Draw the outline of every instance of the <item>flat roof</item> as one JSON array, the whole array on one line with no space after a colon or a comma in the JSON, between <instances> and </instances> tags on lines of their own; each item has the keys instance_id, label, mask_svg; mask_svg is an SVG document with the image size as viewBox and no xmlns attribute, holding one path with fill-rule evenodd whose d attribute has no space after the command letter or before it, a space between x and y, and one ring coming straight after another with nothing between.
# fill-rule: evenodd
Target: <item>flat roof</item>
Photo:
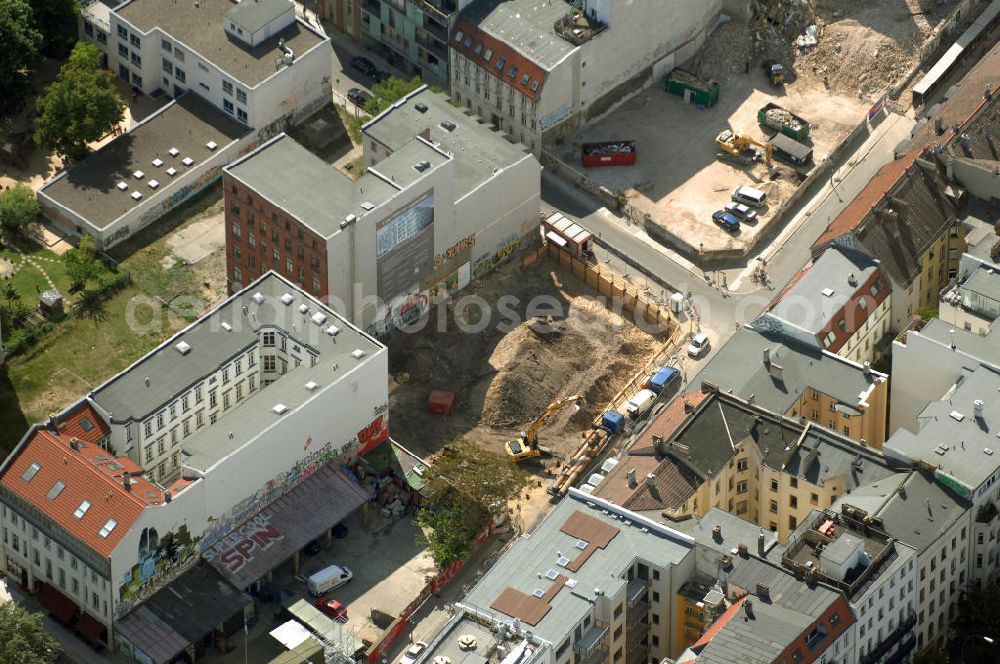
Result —
<instances>
[{"instance_id":1,"label":"flat roof","mask_svg":"<svg viewBox=\"0 0 1000 664\"><path fill-rule=\"evenodd\" d=\"M907 334L915 334L937 342L944 345L954 344L955 349L975 360L996 364L1000 364L1000 333L994 327L996 320L991 326L987 333L983 335L943 321L937 317L927 322L918 332L911 332ZM977 362L970 361L965 363L973 367Z\"/></svg>"},{"instance_id":2,"label":"flat roof","mask_svg":"<svg viewBox=\"0 0 1000 664\"><path fill-rule=\"evenodd\" d=\"M252 88L277 72L275 60L281 54L276 45L280 38L299 58L320 43L329 43L329 38L316 32L303 21L298 20L254 48L228 34L224 29L224 15L235 5L229 0L204 0L186 4L183 11L179 11L176 3L159 0L130 0L115 11L122 18L146 34L157 28L168 34L176 41L183 44L236 80Z\"/></svg>"},{"instance_id":3,"label":"flat roof","mask_svg":"<svg viewBox=\"0 0 1000 664\"><path fill-rule=\"evenodd\" d=\"M224 16L252 33L256 32L289 11L294 11L294 4L289 0L245 0L233 5L225 11Z\"/></svg>"},{"instance_id":4,"label":"flat roof","mask_svg":"<svg viewBox=\"0 0 1000 664\"><path fill-rule=\"evenodd\" d=\"M168 196L166 190L173 180L183 178L188 171L199 167L251 132L250 128L241 124L217 109L192 91L173 101L132 129L61 173L42 187L41 191L58 203L75 212L97 228L103 229L134 208ZM143 198L137 201L131 197L134 192L140 192ZM211 141L218 145L214 151L205 146ZM136 179L133 174L137 171L143 172L143 179ZM195 162L187 167L183 162L186 157ZM169 152L173 147L180 151L176 157ZM117 185L123 181L128 188L122 191ZM176 174L172 176L166 172L168 168L176 169ZM160 184L155 190L149 185L154 180ZM153 164L154 158L163 162L159 167Z\"/></svg>"},{"instance_id":5,"label":"flat roof","mask_svg":"<svg viewBox=\"0 0 1000 664\"><path fill-rule=\"evenodd\" d=\"M937 466L936 477L966 498L996 472L1000 463L998 433L1000 429L1000 401L995 396L1000 389L1000 375L986 367L981 366L965 375L947 400L932 402L918 416L918 433L900 428L885 443L886 452L892 451L913 459L922 459ZM983 402L983 418L975 418L974 403L977 399Z\"/></svg>"},{"instance_id":6,"label":"flat roof","mask_svg":"<svg viewBox=\"0 0 1000 664\"><path fill-rule=\"evenodd\" d=\"M225 172L252 188L260 195L288 212L324 238L340 232L340 224L348 215L355 214L360 220L368 211L367 206L377 207L390 201L400 189L369 173L355 182L286 135L280 134L243 158L226 167Z\"/></svg>"},{"instance_id":7,"label":"flat roof","mask_svg":"<svg viewBox=\"0 0 1000 664\"><path fill-rule=\"evenodd\" d=\"M405 97L363 126L363 133L394 152L412 141L419 134L455 159L453 192L455 200L460 199L494 177L498 170L512 166L526 159L535 160L523 145L512 143L459 108L452 106L447 97L423 86ZM382 161L374 167L379 170Z\"/></svg>"},{"instance_id":8,"label":"flat roof","mask_svg":"<svg viewBox=\"0 0 1000 664\"><path fill-rule=\"evenodd\" d=\"M514 618L527 622L527 617L506 614L493 607L504 594L519 593L529 604L533 598L548 604L540 618L529 628L534 635L555 645L559 644L592 607L595 587L608 596L617 595L627 584L626 572L637 558L666 568L682 561L694 545L690 537L599 499L581 493L573 489L543 520L530 534L518 539L481 579L461 603L493 617L497 622L508 622ZM560 555L569 560L560 566ZM584 549L577 544L584 539Z\"/></svg>"},{"instance_id":9,"label":"flat roof","mask_svg":"<svg viewBox=\"0 0 1000 664\"><path fill-rule=\"evenodd\" d=\"M485 0L473 4L460 15L488 34L511 46L517 51L549 71L577 47L556 34L554 27L556 21L569 13L570 8L565 2L542 2L538 0Z\"/></svg>"},{"instance_id":10,"label":"flat roof","mask_svg":"<svg viewBox=\"0 0 1000 664\"><path fill-rule=\"evenodd\" d=\"M971 292L995 300L1000 300L1000 273L988 268L984 267L975 271L960 287L962 291Z\"/></svg>"},{"instance_id":11,"label":"flat roof","mask_svg":"<svg viewBox=\"0 0 1000 664\"><path fill-rule=\"evenodd\" d=\"M369 172L374 172L400 187L405 188L431 173L435 169L452 159L421 138L417 137L406 143L386 158L369 168Z\"/></svg>"},{"instance_id":12,"label":"flat roof","mask_svg":"<svg viewBox=\"0 0 1000 664\"><path fill-rule=\"evenodd\" d=\"M438 661L438 657L446 657L449 664L485 664L491 660L490 653L496 653L496 647L499 643L497 636L494 632L479 621L471 619L459 611L432 640L428 639L429 646L417 660L416 664ZM471 635L476 640L476 646L470 649L459 644L459 639ZM493 655L492 659L498 661L503 658Z\"/></svg>"},{"instance_id":13,"label":"flat roof","mask_svg":"<svg viewBox=\"0 0 1000 664\"><path fill-rule=\"evenodd\" d=\"M744 543L751 554L758 555L757 543L759 534L763 533L765 537L765 558L780 561L784 548L778 541L777 534L716 507L712 507L703 517L692 519L692 526L684 530L695 538L697 544L720 553L730 554L731 550ZM732 559L734 565L740 565L745 559L737 556ZM716 537L713 530L717 525L720 529L720 535Z\"/></svg>"},{"instance_id":14,"label":"flat roof","mask_svg":"<svg viewBox=\"0 0 1000 664\"><path fill-rule=\"evenodd\" d=\"M788 412L807 388L811 388L849 404L858 404L871 390L873 383L867 378L861 365L827 352L788 343L782 335L744 326L725 344L691 382L696 385L707 380L717 385L724 391L732 390L741 397L755 396L755 402L770 410L780 413ZM775 379L763 362L764 348L770 348L771 363L782 367L782 380ZM872 371L872 378L885 381L885 375Z\"/></svg>"},{"instance_id":15,"label":"flat roof","mask_svg":"<svg viewBox=\"0 0 1000 664\"><path fill-rule=\"evenodd\" d=\"M311 367L307 361L294 368L266 388L257 391L239 406L221 416L214 426L206 426L186 441L185 448L218 457L224 456L231 445L243 445L279 416L272 412L274 404L283 403L290 411L321 394L358 364L368 362L386 347L274 272L268 272L191 325L174 335L127 369L96 389L90 396L114 421L143 420L249 348L257 346L262 329L274 329L286 335L290 341L316 353L321 360ZM326 317L322 326L309 320L314 314ZM175 347L183 341L191 348L184 355ZM313 392L303 388L309 380L319 384ZM340 329L335 339L326 332L332 325ZM351 355L357 348L366 354L358 360ZM234 431L233 439L219 435L220 431ZM280 299L287 294L288 305ZM299 313L304 305L306 313Z\"/></svg>"},{"instance_id":16,"label":"flat roof","mask_svg":"<svg viewBox=\"0 0 1000 664\"><path fill-rule=\"evenodd\" d=\"M832 246L816 260L793 286L782 294L781 298L769 312L773 315L815 335L823 331L830 323L834 315L854 298L872 274L878 270L878 264L871 258L861 253ZM849 280L849 274L854 276L853 286Z\"/></svg>"}]
</instances>

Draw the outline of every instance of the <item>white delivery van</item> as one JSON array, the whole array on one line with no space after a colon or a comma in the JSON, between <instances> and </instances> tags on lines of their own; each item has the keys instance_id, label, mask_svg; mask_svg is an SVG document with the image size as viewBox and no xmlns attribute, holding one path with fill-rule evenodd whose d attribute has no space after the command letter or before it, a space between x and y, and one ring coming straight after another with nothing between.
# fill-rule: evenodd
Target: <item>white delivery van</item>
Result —
<instances>
[{"instance_id":1,"label":"white delivery van","mask_svg":"<svg viewBox=\"0 0 1000 664\"><path fill-rule=\"evenodd\" d=\"M648 389L643 389L634 395L626 405L626 413L633 418L637 418L645 414L651 407L656 398L656 394L652 391Z\"/></svg>"},{"instance_id":2,"label":"white delivery van","mask_svg":"<svg viewBox=\"0 0 1000 664\"><path fill-rule=\"evenodd\" d=\"M731 197L732 201L754 207L762 207L766 199L766 193L760 190L747 186L740 186L733 190Z\"/></svg>"},{"instance_id":3,"label":"white delivery van","mask_svg":"<svg viewBox=\"0 0 1000 664\"><path fill-rule=\"evenodd\" d=\"M337 565L332 565L311 575L307 580L307 588L310 594L317 597L329 591L345 584L353 578L353 573L349 568Z\"/></svg>"}]
</instances>

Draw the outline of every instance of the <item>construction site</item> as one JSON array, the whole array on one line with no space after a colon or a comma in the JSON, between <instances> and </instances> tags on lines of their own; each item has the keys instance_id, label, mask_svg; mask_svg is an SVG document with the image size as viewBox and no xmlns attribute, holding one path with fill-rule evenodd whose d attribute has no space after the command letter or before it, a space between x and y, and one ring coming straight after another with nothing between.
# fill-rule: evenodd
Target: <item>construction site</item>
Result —
<instances>
[{"instance_id":1,"label":"construction site","mask_svg":"<svg viewBox=\"0 0 1000 664\"><path fill-rule=\"evenodd\" d=\"M663 347L667 337L644 322L638 325L628 310L614 311L591 287L544 256L527 266L516 260L483 281L470 286L466 298L475 298L481 307L468 308L460 298L434 311L421 331L401 333L390 342L390 408L394 438L422 457L430 457L459 436L503 456L505 443L516 439L543 415L551 402L573 396L572 407L554 409L538 431L538 440L553 453L550 459L536 459L524 466L541 477L552 478L593 429L593 421L607 409L610 401L633 381ZM456 395L451 414L430 413L428 406L431 391L446 391ZM480 326L482 311L490 311L488 325ZM462 309L475 309L475 316L463 317ZM470 325L482 331L462 331Z\"/></svg>"},{"instance_id":2,"label":"construction site","mask_svg":"<svg viewBox=\"0 0 1000 664\"><path fill-rule=\"evenodd\" d=\"M866 5L844 0L753 0L749 20L733 19L716 26L697 55L602 119L552 149L560 161L582 173L595 189L603 187L617 195L626 214L654 237L694 258L725 259L742 257L768 232L769 223L799 187L853 131L863 130L867 111L893 85L908 78L917 63L921 47L958 5L958 0L892 0ZM729 202L732 189L745 185L764 191L767 201L735 229L716 226L711 215ZM580 159L583 144L626 140L633 145L633 165L591 168Z\"/></svg>"}]
</instances>

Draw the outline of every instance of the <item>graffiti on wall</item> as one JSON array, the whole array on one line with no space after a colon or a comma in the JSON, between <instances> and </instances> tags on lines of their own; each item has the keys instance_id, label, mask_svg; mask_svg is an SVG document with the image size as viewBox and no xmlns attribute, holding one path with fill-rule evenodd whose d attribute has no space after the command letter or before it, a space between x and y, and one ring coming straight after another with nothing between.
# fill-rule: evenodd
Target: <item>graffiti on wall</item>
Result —
<instances>
[{"instance_id":1,"label":"graffiti on wall","mask_svg":"<svg viewBox=\"0 0 1000 664\"><path fill-rule=\"evenodd\" d=\"M455 293L466 287L471 282L471 264L466 262L456 270L437 283L432 286L429 290L432 305L447 300Z\"/></svg>"},{"instance_id":2,"label":"graffiti on wall","mask_svg":"<svg viewBox=\"0 0 1000 664\"><path fill-rule=\"evenodd\" d=\"M479 278L492 270L506 260L517 251L520 246L521 238L517 236L511 235L499 242L493 252L485 254L476 260L472 270L472 278Z\"/></svg>"},{"instance_id":3,"label":"graffiti on wall","mask_svg":"<svg viewBox=\"0 0 1000 664\"><path fill-rule=\"evenodd\" d=\"M136 564L123 576L119 589L119 601L115 610L116 616L124 615L136 605L153 594L197 561L196 553L198 538L192 538L186 526L181 524L176 533L170 532L158 538L154 529L145 529L142 534Z\"/></svg>"},{"instance_id":4,"label":"graffiti on wall","mask_svg":"<svg viewBox=\"0 0 1000 664\"><path fill-rule=\"evenodd\" d=\"M198 178L192 182L184 185L174 192L162 202L160 213L165 213L194 194L200 191L205 187L211 184L222 175L222 166L218 165L208 169Z\"/></svg>"},{"instance_id":5,"label":"graffiti on wall","mask_svg":"<svg viewBox=\"0 0 1000 664\"><path fill-rule=\"evenodd\" d=\"M116 230L109 235L105 236L103 240L103 247L107 249L116 243L126 238L130 235L130 226L126 224Z\"/></svg>"},{"instance_id":6,"label":"graffiti on wall","mask_svg":"<svg viewBox=\"0 0 1000 664\"><path fill-rule=\"evenodd\" d=\"M471 234L443 252L435 256L435 268L439 268L445 263L455 259L461 253L474 247L476 242L476 238L475 234Z\"/></svg>"},{"instance_id":7,"label":"graffiti on wall","mask_svg":"<svg viewBox=\"0 0 1000 664\"><path fill-rule=\"evenodd\" d=\"M358 433L358 456L363 456L388 439L389 433L387 423L387 418L381 414L375 417L375 419Z\"/></svg>"},{"instance_id":8,"label":"graffiti on wall","mask_svg":"<svg viewBox=\"0 0 1000 664\"><path fill-rule=\"evenodd\" d=\"M225 536L210 549L206 550L203 557L210 562L217 557L220 562L230 573L234 573L250 562L259 554L271 548L275 543L284 539L284 535L271 520L269 515L258 514Z\"/></svg>"},{"instance_id":9,"label":"graffiti on wall","mask_svg":"<svg viewBox=\"0 0 1000 664\"><path fill-rule=\"evenodd\" d=\"M394 298L386 309L384 317L371 324L367 332L373 336L381 338L396 329L401 329L420 319L430 309L431 301L429 291L425 290L418 292L414 286L412 293Z\"/></svg>"}]
</instances>

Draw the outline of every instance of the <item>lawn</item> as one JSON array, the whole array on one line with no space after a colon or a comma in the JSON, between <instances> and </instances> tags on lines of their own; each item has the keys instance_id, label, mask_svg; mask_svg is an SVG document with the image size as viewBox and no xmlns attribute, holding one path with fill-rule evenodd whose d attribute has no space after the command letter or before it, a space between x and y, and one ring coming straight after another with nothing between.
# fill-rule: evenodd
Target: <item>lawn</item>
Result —
<instances>
[{"instance_id":1,"label":"lawn","mask_svg":"<svg viewBox=\"0 0 1000 664\"><path fill-rule=\"evenodd\" d=\"M24 353L10 359L0 370L0 452L6 454L19 440L28 426L69 405L152 349L166 338L198 317L221 293L207 294L204 286L206 265L214 271L220 268L217 255L193 265L179 261L166 268L168 234L215 211L222 189L217 185L202 196L167 215L148 232L130 240L130 247L115 252L121 268L132 276L132 285L109 297L101 311L85 318L72 314L72 304L67 304L68 316L36 345ZM186 296L187 309L172 309L163 302L177 303L176 296ZM30 294L34 294L34 281L25 281Z\"/></svg>"},{"instance_id":2,"label":"lawn","mask_svg":"<svg viewBox=\"0 0 1000 664\"><path fill-rule=\"evenodd\" d=\"M23 302L32 305L37 303L37 290L48 290L48 284L37 267L28 262L22 264L20 255L13 249L4 245L0 249L0 257L11 261L18 267L17 271L9 281L14 285L20 295ZM56 254L33 241L22 238L16 238L16 243L21 250L36 261L46 272L55 284L57 289L66 296L70 284L60 259Z\"/></svg>"}]
</instances>

